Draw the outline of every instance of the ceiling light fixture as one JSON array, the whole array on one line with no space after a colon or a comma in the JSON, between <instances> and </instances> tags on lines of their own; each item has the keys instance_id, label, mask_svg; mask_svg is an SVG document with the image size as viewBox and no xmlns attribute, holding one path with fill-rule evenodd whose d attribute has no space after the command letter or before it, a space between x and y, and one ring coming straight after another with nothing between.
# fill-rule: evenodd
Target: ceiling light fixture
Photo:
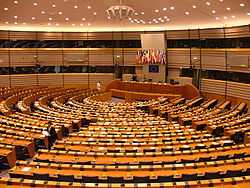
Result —
<instances>
[{"instance_id":1,"label":"ceiling light fixture","mask_svg":"<svg viewBox=\"0 0 250 188\"><path fill-rule=\"evenodd\" d=\"M126 19L135 13L135 10L132 8L126 5L124 5L122 4L122 0L120 0L120 4L119 5L115 5L110 7L106 10L106 12L108 15L110 17L114 19L118 19L117 18L121 20Z\"/></svg>"}]
</instances>

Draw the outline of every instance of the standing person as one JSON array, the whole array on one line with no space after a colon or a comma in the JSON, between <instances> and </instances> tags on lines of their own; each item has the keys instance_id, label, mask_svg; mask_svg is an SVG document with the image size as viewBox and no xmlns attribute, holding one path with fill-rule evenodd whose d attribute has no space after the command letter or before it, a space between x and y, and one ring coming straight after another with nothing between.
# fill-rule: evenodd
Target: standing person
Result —
<instances>
[{"instance_id":1,"label":"standing person","mask_svg":"<svg viewBox=\"0 0 250 188\"><path fill-rule=\"evenodd\" d=\"M55 129L52 125L52 123L50 120L48 123L47 131L49 134L48 141L49 139L49 148L51 148L52 144L56 141L57 137Z\"/></svg>"},{"instance_id":2,"label":"standing person","mask_svg":"<svg viewBox=\"0 0 250 188\"><path fill-rule=\"evenodd\" d=\"M99 80L96 85L96 89L98 90L99 93L101 90L101 84Z\"/></svg>"}]
</instances>

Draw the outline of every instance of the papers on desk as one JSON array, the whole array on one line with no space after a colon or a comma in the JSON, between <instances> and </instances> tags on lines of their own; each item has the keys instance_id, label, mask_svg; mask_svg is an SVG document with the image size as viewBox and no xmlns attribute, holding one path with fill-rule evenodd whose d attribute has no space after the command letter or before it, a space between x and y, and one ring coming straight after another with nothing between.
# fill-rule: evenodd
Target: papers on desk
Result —
<instances>
[{"instance_id":1,"label":"papers on desk","mask_svg":"<svg viewBox=\"0 0 250 188\"><path fill-rule=\"evenodd\" d=\"M24 169L23 167L21 171L27 172L31 170L31 167L24 167Z\"/></svg>"}]
</instances>

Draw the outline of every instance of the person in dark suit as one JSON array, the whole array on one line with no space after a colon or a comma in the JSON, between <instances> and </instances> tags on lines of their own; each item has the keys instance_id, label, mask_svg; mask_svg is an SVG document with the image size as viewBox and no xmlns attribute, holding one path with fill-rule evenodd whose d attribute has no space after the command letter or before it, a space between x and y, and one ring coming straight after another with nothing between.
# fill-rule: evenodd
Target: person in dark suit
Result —
<instances>
[{"instance_id":1,"label":"person in dark suit","mask_svg":"<svg viewBox=\"0 0 250 188\"><path fill-rule=\"evenodd\" d=\"M57 139L57 135L55 129L52 125L52 123L50 120L48 123L47 131L49 134L48 138L49 144L49 148L51 148L51 147L56 140Z\"/></svg>"}]
</instances>

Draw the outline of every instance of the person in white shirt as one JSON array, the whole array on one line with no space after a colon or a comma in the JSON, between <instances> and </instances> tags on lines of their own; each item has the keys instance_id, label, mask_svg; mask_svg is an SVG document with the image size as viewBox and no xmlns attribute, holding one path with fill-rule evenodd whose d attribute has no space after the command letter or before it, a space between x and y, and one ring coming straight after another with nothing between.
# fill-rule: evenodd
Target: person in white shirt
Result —
<instances>
[{"instance_id":1,"label":"person in white shirt","mask_svg":"<svg viewBox=\"0 0 250 188\"><path fill-rule=\"evenodd\" d=\"M101 90L101 84L99 80L96 85L96 89L98 90L99 93Z\"/></svg>"}]
</instances>

